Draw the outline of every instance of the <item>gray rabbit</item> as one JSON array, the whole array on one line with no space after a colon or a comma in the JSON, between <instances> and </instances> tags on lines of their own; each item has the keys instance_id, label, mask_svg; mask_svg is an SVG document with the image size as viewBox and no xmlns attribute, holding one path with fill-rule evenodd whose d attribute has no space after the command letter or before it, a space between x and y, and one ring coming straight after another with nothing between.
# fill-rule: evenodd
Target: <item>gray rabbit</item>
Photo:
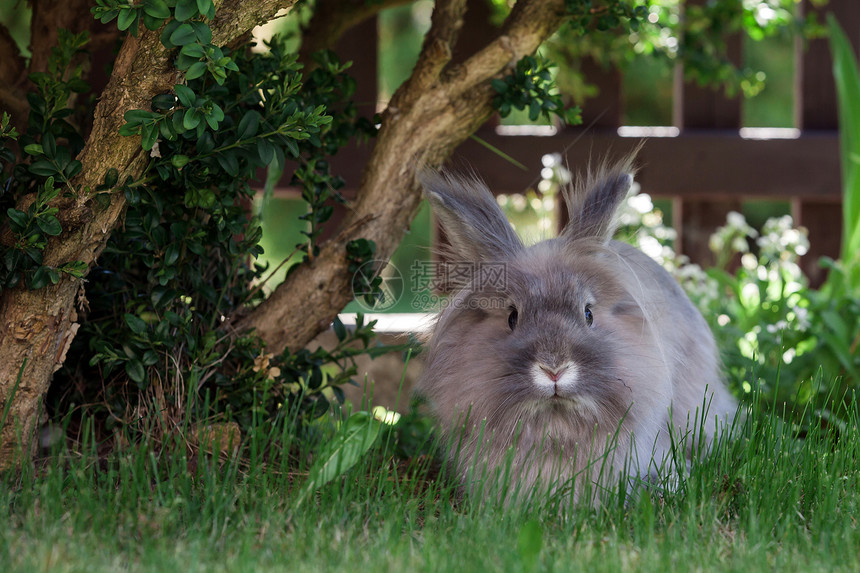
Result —
<instances>
[{"instance_id":1,"label":"gray rabbit","mask_svg":"<svg viewBox=\"0 0 860 573\"><path fill-rule=\"evenodd\" d=\"M695 446L709 446L718 427L731 423L737 404L723 383L717 349L706 322L673 278L657 263L632 246L611 239L616 228L615 215L632 182L632 156L614 166L601 166L564 193L571 219L559 236L526 248L518 238L489 190L481 182L448 174L423 175L423 186L450 244L450 268L467 268L469 272L450 272L454 292L437 319L428 342L426 368L416 390L427 399L450 445L450 459L467 489L473 492L482 475L507 471L507 487L526 492L570 491L578 501L586 490L594 503L598 490L615 485L624 469L628 475L647 477L673 466L672 444L686 443L680 456L690 456Z\"/></svg>"}]
</instances>

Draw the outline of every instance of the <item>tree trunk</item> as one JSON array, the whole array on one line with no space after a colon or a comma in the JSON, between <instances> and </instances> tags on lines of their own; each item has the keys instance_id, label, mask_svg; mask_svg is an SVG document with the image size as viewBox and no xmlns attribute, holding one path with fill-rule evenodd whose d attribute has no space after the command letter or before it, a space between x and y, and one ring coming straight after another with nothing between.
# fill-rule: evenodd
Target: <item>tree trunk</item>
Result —
<instances>
[{"instance_id":1,"label":"tree trunk","mask_svg":"<svg viewBox=\"0 0 860 573\"><path fill-rule=\"evenodd\" d=\"M117 132L124 122L123 114L130 109L148 109L153 96L168 92L182 79L173 66L173 55L160 44L158 33L142 29L137 37L128 37L118 54L111 77L96 108L93 129L79 158L84 168L72 184L79 189L78 199L57 199L64 234L49 244L44 254L44 264L53 266L80 259L90 267L104 247L112 231L121 224L125 208L125 197L121 191L113 190L108 208L99 208L91 200L90 191L102 182L108 169L116 168L123 182L128 176L139 177L147 161L147 154L141 150L140 137L122 137ZM53 373L59 366L77 328L74 303L83 281L64 276L57 285L33 291L20 286L0 294L0 409L0 421L6 420L0 431L0 470L19 464L32 451L39 408ZM219 3L216 17L211 24L214 44L228 45L248 34L256 25L269 21L280 9L290 9L296 0L225 0Z\"/></svg>"},{"instance_id":2,"label":"tree trunk","mask_svg":"<svg viewBox=\"0 0 860 573\"><path fill-rule=\"evenodd\" d=\"M415 177L419 168L439 166L449 154L484 122L492 112L491 102L494 94L489 81L536 49L563 22L564 0L520 0L495 39L460 65L448 66L465 10L465 0L439 0L435 8L432 25L412 75L395 94L385 112L374 150L364 171L357 200L335 236L323 245L318 256L295 271L254 311L235 325L238 332L254 328L273 351L301 348L330 324L334 317L353 297L345 247L350 240L362 237L376 242L376 258L386 261L404 236L422 197Z\"/></svg>"}]
</instances>

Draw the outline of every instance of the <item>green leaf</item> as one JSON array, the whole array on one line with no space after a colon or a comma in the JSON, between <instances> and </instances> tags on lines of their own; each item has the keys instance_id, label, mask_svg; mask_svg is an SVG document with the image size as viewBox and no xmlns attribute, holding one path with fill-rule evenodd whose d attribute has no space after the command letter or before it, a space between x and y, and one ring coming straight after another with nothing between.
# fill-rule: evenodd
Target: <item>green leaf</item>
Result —
<instances>
[{"instance_id":1,"label":"green leaf","mask_svg":"<svg viewBox=\"0 0 860 573\"><path fill-rule=\"evenodd\" d=\"M206 16L210 11L214 9L214 5L212 0L196 0L198 12L202 15Z\"/></svg>"},{"instance_id":2,"label":"green leaf","mask_svg":"<svg viewBox=\"0 0 860 573\"><path fill-rule=\"evenodd\" d=\"M339 316L335 316L332 325L337 338L339 341L343 341L347 338L347 333L346 329Z\"/></svg>"},{"instance_id":3,"label":"green leaf","mask_svg":"<svg viewBox=\"0 0 860 573\"><path fill-rule=\"evenodd\" d=\"M126 8L119 11L117 26L120 31L124 31L130 28L136 21L138 17L138 11L134 8Z\"/></svg>"},{"instance_id":4,"label":"green leaf","mask_svg":"<svg viewBox=\"0 0 860 573\"><path fill-rule=\"evenodd\" d=\"M187 23L183 23L171 34L169 39L172 44L176 46L183 46L187 44L190 44L196 40L196 36L193 27Z\"/></svg>"},{"instance_id":5,"label":"green leaf","mask_svg":"<svg viewBox=\"0 0 860 573\"><path fill-rule=\"evenodd\" d=\"M356 464L374 444L379 434L381 423L375 419L369 412L359 411L351 415L332 439L323 446L309 472L308 479L300 490L295 503L295 508L299 508L315 491L321 488L334 479L341 476Z\"/></svg>"},{"instance_id":6,"label":"green leaf","mask_svg":"<svg viewBox=\"0 0 860 573\"><path fill-rule=\"evenodd\" d=\"M132 359L125 362L125 369L127 374L131 380L137 384L139 388L144 389L146 377L144 367L141 361L136 359Z\"/></svg>"},{"instance_id":7,"label":"green leaf","mask_svg":"<svg viewBox=\"0 0 860 573\"><path fill-rule=\"evenodd\" d=\"M161 42L166 48L171 49L177 47L170 40L171 35L183 24L175 19L169 21L162 31L160 38Z\"/></svg>"},{"instance_id":8,"label":"green leaf","mask_svg":"<svg viewBox=\"0 0 860 573\"><path fill-rule=\"evenodd\" d=\"M162 20L166 20L170 18L170 11L167 4L164 0L145 0L144 5L144 12L151 17Z\"/></svg>"},{"instance_id":9,"label":"green leaf","mask_svg":"<svg viewBox=\"0 0 860 573\"><path fill-rule=\"evenodd\" d=\"M241 140L250 138L256 135L259 125L262 116L255 110L251 110L242 117L237 128L237 137Z\"/></svg>"},{"instance_id":10,"label":"green leaf","mask_svg":"<svg viewBox=\"0 0 860 573\"><path fill-rule=\"evenodd\" d=\"M145 321L138 317L134 315L129 313L124 313L124 319L126 323L132 332L138 335L142 334L147 330L147 325Z\"/></svg>"},{"instance_id":11,"label":"green leaf","mask_svg":"<svg viewBox=\"0 0 860 573\"><path fill-rule=\"evenodd\" d=\"M58 172L57 168L50 162L46 160L40 160L30 165L28 169L31 173L41 176L49 176L56 175Z\"/></svg>"},{"instance_id":12,"label":"green leaf","mask_svg":"<svg viewBox=\"0 0 860 573\"><path fill-rule=\"evenodd\" d=\"M56 141L54 135L51 133L44 133L42 140L42 145L45 155L50 159L55 158L57 154Z\"/></svg>"},{"instance_id":13,"label":"green leaf","mask_svg":"<svg viewBox=\"0 0 860 573\"><path fill-rule=\"evenodd\" d=\"M163 24L164 20L154 17L148 14L144 13L143 18L143 23L147 30L154 31L158 30Z\"/></svg>"},{"instance_id":14,"label":"green leaf","mask_svg":"<svg viewBox=\"0 0 860 573\"><path fill-rule=\"evenodd\" d=\"M51 267L45 266L40 266L34 273L29 287L34 290L42 288L48 285L48 283L55 284L59 283L59 274L57 270Z\"/></svg>"},{"instance_id":15,"label":"green leaf","mask_svg":"<svg viewBox=\"0 0 860 573\"><path fill-rule=\"evenodd\" d=\"M155 119L158 115L149 111L137 109L133 109L125 112L123 116L127 124L134 126L139 125L145 122Z\"/></svg>"},{"instance_id":16,"label":"green leaf","mask_svg":"<svg viewBox=\"0 0 860 573\"><path fill-rule=\"evenodd\" d=\"M197 42L184 45L180 51L180 54L196 60L202 58L206 57L206 53L203 47Z\"/></svg>"},{"instance_id":17,"label":"green leaf","mask_svg":"<svg viewBox=\"0 0 860 573\"><path fill-rule=\"evenodd\" d=\"M104 185L108 188L113 188L117 184L118 180L118 172L116 168L109 168L105 175L104 181Z\"/></svg>"},{"instance_id":18,"label":"green leaf","mask_svg":"<svg viewBox=\"0 0 860 573\"><path fill-rule=\"evenodd\" d=\"M173 266L179 258L180 252L180 246L176 243L171 243L165 251L164 258L163 260L165 265L169 266Z\"/></svg>"},{"instance_id":19,"label":"green leaf","mask_svg":"<svg viewBox=\"0 0 860 573\"><path fill-rule=\"evenodd\" d=\"M195 31L196 36L199 43L207 47L211 44L212 40L212 32L208 25L202 22L198 21L192 21L191 24Z\"/></svg>"},{"instance_id":20,"label":"green leaf","mask_svg":"<svg viewBox=\"0 0 860 573\"><path fill-rule=\"evenodd\" d=\"M153 97L151 104L154 109L158 110L167 111L171 109L175 106L176 102L176 97L172 94L168 93L164 93Z\"/></svg>"},{"instance_id":21,"label":"green leaf","mask_svg":"<svg viewBox=\"0 0 860 573\"><path fill-rule=\"evenodd\" d=\"M186 79L193 80L203 76L207 69L207 65L206 62L198 62L189 67L186 73Z\"/></svg>"},{"instance_id":22,"label":"green leaf","mask_svg":"<svg viewBox=\"0 0 860 573\"><path fill-rule=\"evenodd\" d=\"M216 159L221 167L229 175L234 177L238 175L239 167L235 154L228 152L216 154Z\"/></svg>"},{"instance_id":23,"label":"green leaf","mask_svg":"<svg viewBox=\"0 0 860 573\"><path fill-rule=\"evenodd\" d=\"M491 79L491 85L497 93L502 94L506 93L508 89L508 83L501 79Z\"/></svg>"},{"instance_id":24,"label":"green leaf","mask_svg":"<svg viewBox=\"0 0 860 573\"><path fill-rule=\"evenodd\" d=\"M63 172L64 175L67 180L70 180L76 176L82 169L82 163L78 160L71 160L66 166Z\"/></svg>"},{"instance_id":25,"label":"green leaf","mask_svg":"<svg viewBox=\"0 0 860 573\"><path fill-rule=\"evenodd\" d=\"M24 152L29 155L33 156L42 155L44 154L42 145L33 143L35 144L29 144L24 147Z\"/></svg>"},{"instance_id":26,"label":"green leaf","mask_svg":"<svg viewBox=\"0 0 860 573\"><path fill-rule=\"evenodd\" d=\"M188 110L185 114L182 124L184 128L188 130L196 128L202 119L200 112L195 108L193 108Z\"/></svg>"},{"instance_id":27,"label":"green leaf","mask_svg":"<svg viewBox=\"0 0 860 573\"><path fill-rule=\"evenodd\" d=\"M174 15L176 19L183 22L197 15L198 14L196 0L177 0Z\"/></svg>"},{"instance_id":28,"label":"green leaf","mask_svg":"<svg viewBox=\"0 0 860 573\"><path fill-rule=\"evenodd\" d=\"M186 165L189 161L189 157L185 155L175 155L171 157L171 164L178 169Z\"/></svg>"},{"instance_id":29,"label":"green leaf","mask_svg":"<svg viewBox=\"0 0 860 573\"><path fill-rule=\"evenodd\" d=\"M540 102L533 99L529 105L529 120L533 121L537 120L540 114L541 108Z\"/></svg>"},{"instance_id":30,"label":"green leaf","mask_svg":"<svg viewBox=\"0 0 860 573\"><path fill-rule=\"evenodd\" d=\"M159 130L157 124L150 124L148 125L144 125L141 130L141 134L142 138L141 145L144 150L151 150L156 142Z\"/></svg>"},{"instance_id":31,"label":"green leaf","mask_svg":"<svg viewBox=\"0 0 860 573\"><path fill-rule=\"evenodd\" d=\"M256 144L257 150L258 155L263 164L270 165L274 159L274 149L272 145L265 139L262 138L258 139Z\"/></svg>"},{"instance_id":32,"label":"green leaf","mask_svg":"<svg viewBox=\"0 0 860 573\"><path fill-rule=\"evenodd\" d=\"M58 219L52 215L40 215L36 220L37 225L44 234L51 236L59 236L62 232L62 227Z\"/></svg>"},{"instance_id":33,"label":"green leaf","mask_svg":"<svg viewBox=\"0 0 860 573\"><path fill-rule=\"evenodd\" d=\"M9 218L17 229L12 229L17 232L22 232L26 229L28 221L28 217L26 213L21 211L14 208L7 208L7 214Z\"/></svg>"},{"instance_id":34,"label":"green leaf","mask_svg":"<svg viewBox=\"0 0 860 573\"><path fill-rule=\"evenodd\" d=\"M196 95L192 89L182 84L174 85L174 90L180 102L184 107L189 108L193 106L196 100Z\"/></svg>"},{"instance_id":35,"label":"green leaf","mask_svg":"<svg viewBox=\"0 0 860 573\"><path fill-rule=\"evenodd\" d=\"M59 267L59 270L77 278L82 278L85 276L87 269L87 264L82 261L74 261L65 264Z\"/></svg>"}]
</instances>

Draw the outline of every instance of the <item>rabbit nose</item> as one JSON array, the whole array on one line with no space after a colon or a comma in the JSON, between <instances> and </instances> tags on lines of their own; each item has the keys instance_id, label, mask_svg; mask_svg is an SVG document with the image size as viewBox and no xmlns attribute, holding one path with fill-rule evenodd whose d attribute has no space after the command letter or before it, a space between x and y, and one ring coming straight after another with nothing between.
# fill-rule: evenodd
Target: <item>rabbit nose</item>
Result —
<instances>
[{"instance_id":1,"label":"rabbit nose","mask_svg":"<svg viewBox=\"0 0 860 573\"><path fill-rule=\"evenodd\" d=\"M559 368L553 369L543 365L540 365L540 369L554 382L557 382L562 375L569 367L566 365Z\"/></svg>"}]
</instances>

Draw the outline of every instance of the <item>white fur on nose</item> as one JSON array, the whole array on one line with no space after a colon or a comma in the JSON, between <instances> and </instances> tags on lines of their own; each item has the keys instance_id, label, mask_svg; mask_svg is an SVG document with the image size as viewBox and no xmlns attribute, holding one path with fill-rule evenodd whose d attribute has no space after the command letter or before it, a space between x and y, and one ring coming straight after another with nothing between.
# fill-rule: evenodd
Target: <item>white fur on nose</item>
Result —
<instances>
[{"instance_id":1,"label":"white fur on nose","mask_svg":"<svg viewBox=\"0 0 860 573\"><path fill-rule=\"evenodd\" d=\"M538 363L533 364L531 371L533 382L542 390L544 394L552 395L569 392L575 387L578 376L578 369L575 363L568 362L554 368Z\"/></svg>"}]
</instances>

